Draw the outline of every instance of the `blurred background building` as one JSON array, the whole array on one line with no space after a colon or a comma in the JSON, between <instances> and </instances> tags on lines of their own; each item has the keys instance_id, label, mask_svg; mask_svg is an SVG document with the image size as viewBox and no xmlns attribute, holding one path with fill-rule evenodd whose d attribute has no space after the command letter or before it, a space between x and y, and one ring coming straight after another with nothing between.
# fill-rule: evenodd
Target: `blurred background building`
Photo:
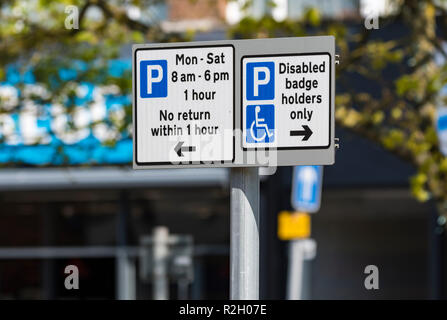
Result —
<instances>
[{"instance_id":1,"label":"blurred background building","mask_svg":"<svg viewBox=\"0 0 447 320\"><path fill-rule=\"evenodd\" d=\"M8 132L10 137L0 145L0 227L0 298L37 299L41 298L58 299L84 298L105 299L123 298L148 299L152 297L152 285L140 279L139 247L142 237L150 235L154 227L166 226L172 234L191 235L194 242L194 279L188 288L187 297L193 299L227 299L229 292L229 171L225 169L205 169L133 171L130 166L132 155L132 137L123 137L113 147L102 144L110 133L104 128L95 132L80 130L73 137L63 131L64 116L54 108L47 114L36 114L30 106L15 114L2 114L1 136ZM336 136L340 138L341 149L337 153L335 165L324 169L324 188L321 210L312 217L312 235L318 246L316 259L308 263L307 299L371 299L438 298L445 297L445 252L443 230L436 225L437 213L432 203L421 204L412 198L408 186L408 180L414 169L371 143L337 127ZM284 299L286 291L287 243L277 239L277 213L282 210L290 210L292 168L283 167L274 176L265 176L261 183L261 298ZM241 16L238 1L210 0L185 1L169 0L150 7L143 18L159 22L163 29L172 32L194 30L196 40L225 39L228 24L236 23ZM299 17L309 5L319 8L326 19L342 19L348 23L361 21L364 9L373 2L380 8L385 8L386 1L322 0L305 1L277 0L273 15L279 19ZM94 103L79 111L79 123L85 118L103 120L113 114L120 115L120 109L131 97L110 97L106 88L86 85L77 92L78 99ZM34 83L32 71L23 75L11 66L7 71L6 81L0 84L0 95L14 98L19 82L34 90L38 90ZM80 273L80 290L67 291L64 287L64 267L70 264L78 265ZM364 268L372 263L380 269L380 290L366 290L364 286ZM122 58L110 63L110 72L119 74L131 69L131 47L122 49ZM265 0L255 0L249 9L254 17L260 17L272 10ZM170 298L177 299L177 283L172 282ZM51 126L56 134L48 136L46 129ZM69 70L61 70L61 76L70 77Z\"/></svg>"}]
</instances>

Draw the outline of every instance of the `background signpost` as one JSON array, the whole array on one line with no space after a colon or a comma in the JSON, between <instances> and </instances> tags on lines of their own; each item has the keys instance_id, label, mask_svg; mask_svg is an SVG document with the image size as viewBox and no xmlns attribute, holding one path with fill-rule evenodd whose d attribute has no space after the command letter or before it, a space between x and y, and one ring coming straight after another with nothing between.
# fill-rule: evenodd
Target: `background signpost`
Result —
<instances>
[{"instance_id":1,"label":"background signpost","mask_svg":"<svg viewBox=\"0 0 447 320\"><path fill-rule=\"evenodd\" d=\"M292 190L291 200L292 206L296 211L311 213L317 212L320 207L322 186L323 166L296 166L293 173Z\"/></svg>"},{"instance_id":2,"label":"background signpost","mask_svg":"<svg viewBox=\"0 0 447 320\"><path fill-rule=\"evenodd\" d=\"M133 165L135 169L206 167L231 167L231 276L230 295L232 299L259 299L259 176L258 167L268 167L298 165L330 165L334 163L335 149L334 127L335 65L335 39L331 36L314 37L175 43L137 45L133 47L133 128L134 150Z\"/></svg>"}]
</instances>

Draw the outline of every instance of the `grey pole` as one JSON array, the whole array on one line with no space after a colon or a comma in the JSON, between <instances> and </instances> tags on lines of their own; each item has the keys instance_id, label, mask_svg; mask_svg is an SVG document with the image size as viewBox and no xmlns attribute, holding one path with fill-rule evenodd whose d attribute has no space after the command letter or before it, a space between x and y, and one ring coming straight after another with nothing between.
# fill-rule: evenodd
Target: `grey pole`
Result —
<instances>
[{"instance_id":1,"label":"grey pole","mask_svg":"<svg viewBox=\"0 0 447 320\"><path fill-rule=\"evenodd\" d=\"M231 215L230 256L230 298L233 300L255 300L259 299L259 175L257 166L248 168L231 168Z\"/></svg>"},{"instance_id":2,"label":"grey pole","mask_svg":"<svg viewBox=\"0 0 447 320\"><path fill-rule=\"evenodd\" d=\"M156 227L153 231L153 294L154 300L169 300L169 287L168 270L169 248L169 232L168 228L164 227Z\"/></svg>"},{"instance_id":3,"label":"grey pole","mask_svg":"<svg viewBox=\"0 0 447 320\"><path fill-rule=\"evenodd\" d=\"M287 300L295 300L310 299L309 277L311 271L308 266L304 265L305 261L311 260L315 258L317 250L317 245L314 239L297 239L289 242L289 259L288 268L287 291Z\"/></svg>"}]
</instances>

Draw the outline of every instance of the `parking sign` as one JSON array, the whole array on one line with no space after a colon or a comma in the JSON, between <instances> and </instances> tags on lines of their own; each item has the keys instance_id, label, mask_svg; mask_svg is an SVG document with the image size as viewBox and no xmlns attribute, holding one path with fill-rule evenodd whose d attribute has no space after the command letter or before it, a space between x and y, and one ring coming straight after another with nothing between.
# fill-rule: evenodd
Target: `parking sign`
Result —
<instances>
[{"instance_id":1,"label":"parking sign","mask_svg":"<svg viewBox=\"0 0 447 320\"><path fill-rule=\"evenodd\" d=\"M140 93L141 98L156 98L167 97L167 60L142 60L140 63L141 76L140 81L141 88Z\"/></svg>"}]
</instances>

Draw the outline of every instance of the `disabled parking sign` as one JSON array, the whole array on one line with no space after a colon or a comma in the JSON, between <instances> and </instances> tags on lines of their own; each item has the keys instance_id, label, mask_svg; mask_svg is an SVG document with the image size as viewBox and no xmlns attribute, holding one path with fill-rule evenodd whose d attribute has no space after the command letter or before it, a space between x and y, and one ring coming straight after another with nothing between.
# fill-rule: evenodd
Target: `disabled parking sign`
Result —
<instances>
[{"instance_id":1,"label":"disabled parking sign","mask_svg":"<svg viewBox=\"0 0 447 320\"><path fill-rule=\"evenodd\" d=\"M252 63L247 63L247 79L246 83L247 93L247 100L270 100L274 99L275 91L274 66L274 62L254 62Z\"/></svg>"}]
</instances>

